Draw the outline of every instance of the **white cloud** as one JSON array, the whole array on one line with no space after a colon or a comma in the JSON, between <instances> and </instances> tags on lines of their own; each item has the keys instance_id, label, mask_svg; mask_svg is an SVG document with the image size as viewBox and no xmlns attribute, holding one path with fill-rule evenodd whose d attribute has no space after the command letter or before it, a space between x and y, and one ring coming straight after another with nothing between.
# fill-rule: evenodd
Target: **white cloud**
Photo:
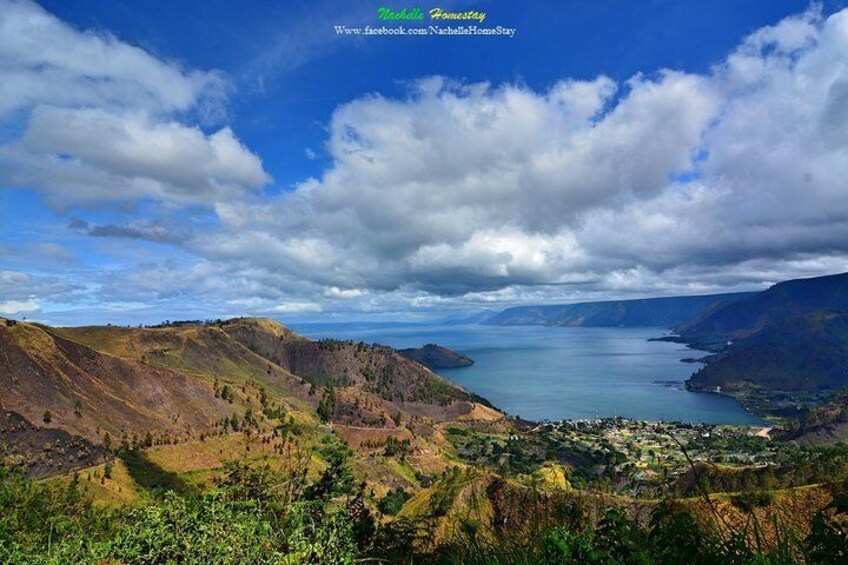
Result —
<instances>
[{"instance_id":1,"label":"white cloud","mask_svg":"<svg viewBox=\"0 0 848 565\"><path fill-rule=\"evenodd\" d=\"M209 106L208 110L214 113L226 91L226 83L221 75L213 72L185 71L177 64L162 61L137 47L129 45L108 34L78 31L27 0L1 0L0 5L0 115L46 103L67 106L129 106L145 108L152 111L186 111L195 107L201 99Z\"/></svg>"},{"instance_id":2,"label":"white cloud","mask_svg":"<svg viewBox=\"0 0 848 565\"><path fill-rule=\"evenodd\" d=\"M0 285L6 286L7 285L24 284L31 283L32 277L26 273L10 271L0 271Z\"/></svg>"},{"instance_id":3,"label":"white cloud","mask_svg":"<svg viewBox=\"0 0 848 565\"><path fill-rule=\"evenodd\" d=\"M37 300L33 299L29 299L24 301L14 300L9 300L0 302L0 314L4 314L9 315L34 312L39 310L40 306Z\"/></svg>"},{"instance_id":4,"label":"white cloud","mask_svg":"<svg viewBox=\"0 0 848 565\"><path fill-rule=\"evenodd\" d=\"M216 209L226 228L214 237L194 242L193 249L206 257L264 269L279 269L323 287L358 288L399 296L416 291L485 301L505 289L525 297L536 286L548 296L706 292L766 281L744 272L778 278L848 269L848 204L844 181L848 176L848 9L824 19L816 8L753 33L707 75L669 71L637 76L620 86L604 76L592 81L563 80L542 93L517 85L459 84L438 77L419 81L405 100L370 95L339 107L332 117L327 148L333 164L320 178L304 181L293 194L259 204L229 203ZM724 278L710 273L734 273Z\"/></svg>"},{"instance_id":5,"label":"white cloud","mask_svg":"<svg viewBox=\"0 0 848 565\"><path fill-rule=\"evenodd\" d=\"M611 98L617 87L607 77L587 82L563 81L541 95L519 86L460 85L436 78L416 83L414 96L404 102L369 96L340 107L333 116L328 149L335 162L321 179L305 181L294 193L275 201L251 205L240 203L221 204L215 210L230 229L195 242L194 249L210 259L240 261L268 268L284 268L319 285L392 290L407 285L451 293L508 284L552 282L567 275L561 270L585 264L585 257L566 228L578 225L585 211L619 200L650 196L661 191L670 173L686 168L717 105L700 78L667 71L653 80L638 77L630 81L620 102L612 106Z\"/></svg>"},{"instance_id":6,"label":"white cloud","mask_svg":"<svg viewBox=\"0 0 848 565\"><path fill-rule=\"evenodd\" d=\"M116 201L132 202L145 198L176 205L211 204L220 200L237 198L272 181L257 157L239 142L228 126L210 134L184 121L203 123L222 118L227 84L220 72L186 71L175 63L163 61L110 35L78 31L29 2L0 0L0 119L23 113L26 125L21 138L0 146L0 180L5 184L30 187L44 192L55 207L70 208Z\"/></svg>"},{"instance_id":7,"label":"white cloud","mask_svg":"<svg viewBox=\"0 0 848 565\"><path fill-rule=\"evenodd\" d=\"M342 289L333 285L332 287L326 288L323 295L328 298L341 299L349 299L362 297L368 294L367 290L359 289Z\"/></svg>"},{"instance_id":8,"label":"white cloud","mask_svg":"<svg viewBox=\"0 0 848 565\"><path fill-rule=\"evenodd\" d=\"M9 108L25 109L30 120L20 139L0 149L7 175L46 192L58 207L150 198L174 205L208 203L221 224L168 238L200 258L193 262L163 263L116 275L100 290L103 297L130 302L176 304L190 300L256 312L294 314L350 308L362 311L715 292L750 288L787 278L848 270L848 18L848 9L824 18L816 8L753 33L708 74L651 69L620 84L602 75L593 80L563 79L541 92L517 84L466 84L439 77L419 80L402 99L372 94L339 106L333 114L324 151L331 165L317 178L307 179L282 196L263 197L255 191L270 180L256 157L226 128L210 134L186 121L224 91L220 74L184 70L112 38L75 31L29 4L15 3L2 28L27 15L59 29L67 50L90 48L102 51L91 86L56 54L46 62L0 63L0 73L23 73L36 82L70 85L66 88L22 89L11 94ZM101 227L115 235L165 239L156 222ZM113 73L116 62L132 55L140 60ZM13 38L0 41L0 53L14 54ZM165 88L165 78L178 84L175 93Z\"/></svg>"},{"instance_id":9,"label":"white cloud","mask_svg":"<svg viewBox=\"0 0 848 565\"><path fill-rule=\"evenodd\" d=\"M36 277L24 272L7 270L0 270L0 302L6 305L7 313L11 313L11 308L22 308L28 305L42 301L59 297L66 297L76 290L76 286L57 277L45 276ZM39 253L39 249L25 248L24 252L35 254ZM57 261L54 256L53 262Z\"/></svg>"},{"instance_id":10,"label":"white cloud","mask_svg":"<svg viewBox=\"0 0 848 565\"><path fill-rule=\"evenodd\" d=\"M158 121L145 114L132 113L114 114L101 109L70 109L42 106L34 109L24 136L19 142L0 148L0 159L6 159L11 182L18 185L42 187L54 203L81 205L112 201L132 201L146 197L181 204L201 204L241 197L245 190L262 186L270 181L259 160L236 139L229 127L207 136L198 127L190 127L171 121Z\"/></svg>"},{"instance_id":11,"label":"white cloud","mask_svg":"<svg viewBox=\"0 0 848 565\"><path fill-rule=\"evenodd\" d=\"M320 304L309 302L290 302L278 305L270 309L271 312L278 314L312 313L322 311L322 308Z\"/></svg>"}]
</instances>

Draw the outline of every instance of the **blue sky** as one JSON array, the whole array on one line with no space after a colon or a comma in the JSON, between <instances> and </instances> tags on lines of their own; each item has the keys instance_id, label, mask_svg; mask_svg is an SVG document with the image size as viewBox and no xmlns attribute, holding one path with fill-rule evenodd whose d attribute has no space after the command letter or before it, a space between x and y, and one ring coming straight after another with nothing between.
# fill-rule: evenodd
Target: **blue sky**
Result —
<instances>
[{"instance_id":1,"label":"blue sky","mask_svg":"<svg viewBox=\"0 0 848 565\"><path fill-rule=\"evenodd\" d=\"M151 322L177 318L259 314L291 319L360 318L418 319L514 305L753 289L786 278L847 270L848 214L842 181L848 141L840 132L848 123L845 58L848 24L843 2L739 1L391 3L369 2L41 2L1 1L0 90L0 314L58 323ZM485 25L515 28L515 37L339 37L332 26L397 25L378 21L375 11L383 7L485 11Z\"/></svg>"},{"instance_id":2,"label":"blue sky","mask_svg":"<svg viewBox=\"0 0 848 565\"><path fill-rule=\"evenodd\" d=\"M391 97L405 95L404 84L426 76L441 75L471 82L522 82L535 89L544 89L564 77L591 79L601 73L622 81L640 72L652 73L664 67L702 73L718 62L748 33L808 7L808 1L719 0L700 3L696 9L688 1L609 1L438 3L432 5L487 11L491 24L518 28L514 39L495 40L463 37L398 40L388 36L359 41L340 40L331 30L333 24L377 23L376 10L382 6L429 8L430 4L365 2L259 1L246 5L232 1L126 2L81 0L42 2L41 6L77 28L111 33L166 60L176 60L191 68L224 70L236 90L228 106L232 124L243 141L263 158L263 163L276 181L274 189L284 189L308 176L320 174L324 161L304 159L307 147L320 154L326 138L326 124L336 106L375 91Z\"/></svg>"}]
</instances>

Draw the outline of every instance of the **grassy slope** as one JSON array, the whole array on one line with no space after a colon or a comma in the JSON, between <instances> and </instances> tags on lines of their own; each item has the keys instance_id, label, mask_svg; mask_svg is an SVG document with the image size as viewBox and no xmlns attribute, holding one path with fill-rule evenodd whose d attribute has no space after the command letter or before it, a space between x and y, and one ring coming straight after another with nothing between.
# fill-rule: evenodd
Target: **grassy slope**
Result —
<instances>
[{"instance_id":1,"label":"grassy slope","mask_svg":"<svg viewBox=\"0 0 848 565\"><path fill-rule=\"evenodd\" d=\"M54 328L51 332L84 344L99 351L201 378L210 382L218 378L221 382L240 384L245 382L256 381L281 395L303 396L305 392L303 380L248 349L232 339L218 327L203 325L142 329L106 327Z\"/></svg>"},{"instance_id":2,"label":"grassy slope","mask_svg":"<svg viewBox=\"0 0 848 565\"><path fill-rule=\"evenodd\" d=\"M510 532L530 532L540 525L562 523L568 516L581 515L591 524L597 522L609 508L622 507L628 515L640 522L646 522L653 508L661 501L630 498L583 491L567 491L552 489L535 489L476 470L471 469L447 474L444 478L415 495L403 508L398 518L429 525L438 541L467 530L470 524L483 536L497 536L496 524ZM766 496L750 496L739 493L712 493L708 499L700 496L674 500L673 504L690 512L702 528L716 528L727 533L743 533L753 543L773 544L781 535L793 535L801 539L808 534L813 514L829 505L834 498L834 491L827 485L812 485L773 491Z\"/></svg>"},{"instance_id":3,"label":"grassy slope","mask_svg":"<svg viewBox=\"0 0 848 565\"><path fill-rule=\"evenodd\" d=\"M287 465L290 453L281 454L262 440L280 420L263 418L259 392L263 388L271 406L281 406L286 423L291 419L299 430L296 444L309 454L309 472L315 476L327 465L320 454L331 432L321 427L315 411L324 384L337 383L334 420L351 425L338 428L357 450L352 466L358 480L364 481L378 498L395 486L418 491L420 473L440 472L447 466L441 436L431 422L453 418L490 420L504 417L498 411L474 402L475 398L421 366L383 347L345 342L316 342L300 337L276 322L263 319L237 319L222 323L142 328L103 327L53 328L32 324L0 325L3 350L16 359L8 368L18 388L31 387L13 397L4 397L5 406L19 410L30 420L38 419L46 407L53 413L52 426L77 432L99 443L107 430L116 448L123 433L141 438L151 430L157 444L167 435L167 443L151 447L129 460L114 460L111 479L103 478L103 464L81 470L84 486L99 504L109 505L145 502L150 485L162 480L189 489L208 488L228 460L247 460L277 466ZM260 422L251 440L240 434L217 436L219 419L235 414L241 418L249 407ZM410 442L405 455L382 453L388 436ZM36 382L45 386L34 395L27 374L47 374L49 378ZM232 401L223 400L216 393L226 384L232 392ZM73 415L76 402L81 404L82 416Z\"/></svg>"},{"instance_id":4,"label":"grassy slope","mask_svg":"<svg viewBox=\"0 0 848 565\"><path fill-rule=\"evenodd\" d=\"M11 326L0 323L0 386L5 391L2 401L4 407L19 413L31 422L41 423L45 410L51 412L51 420L47 427L59 428L99 442L107 430L116 439L125 431L180 434L209 427L219 418L230 414L234 408L216 398L211 383L159 367L153 367L139 361L96 351L80 343L49 332L43 327L21 323Z\"/></svg>"},{"instance_id":5,"label":"grassy slope","mask_svg":"<svg viewBox=\"0 0 848 565\"><path fill-rule=\"evenodd\" d=\"M333 384L340 387L335 418L352 424L383 426L398 412L407 416L441 420L474 413L476 404L483 402L423 367L384 347L333 341L315 342L299 336L273 320L248 318L240 318L217 323L142 329L106 327L56 328L48 331L102 352L209 381L238 385L253 383L285 400L289 408L309 411L308 406L316 406L319 398L310 394L313 385L319 387ZM492 410L485 417L497 418L503 415Z\"/></svg>"}]
</instances>

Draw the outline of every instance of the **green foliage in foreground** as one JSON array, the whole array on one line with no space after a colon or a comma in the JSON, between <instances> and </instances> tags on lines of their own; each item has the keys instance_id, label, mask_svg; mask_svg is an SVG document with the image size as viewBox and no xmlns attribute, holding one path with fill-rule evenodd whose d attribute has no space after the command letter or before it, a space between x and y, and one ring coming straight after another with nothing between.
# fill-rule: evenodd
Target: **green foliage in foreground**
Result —
<instances>
[{"instance_id":1,"label":"green foliage in foreground","mask_svg":"<svg viewBox=\"0 0 848 565\"><path fill-rule=\"evenodd\" d=\"M199 496L168 491L147 506L117 511L99 510L82 498L76 481L59 488L25 479L19 472L0 471L0 564L39 564L98 563L103 560L129 564L255 564L352 563L361 553L356 540L358 521L371 518L356 506L360 499L353 490L338 499L309 496L300 476L280 476L266 468L256 469L233 463L218 489Z\"/></svg>"},{"instance_id":2,"label":"green foliage in foreground","mask_svg":"<svg viewBox=\"0 0 848 565\"><path fill-rule=\"evenodd\" d=\"M701 531L689 514L672 511L669 507L661 505L653 515L649 525L641 526L616 509L610 510L595 528L582 529L572 526L561 526L548 529L535 536L501 536L495 541L485 540L466 530L440 549L438 563L475 565L564 564L597 565L641 564L752 564L773 565L795 563L789 556L789 546L785 545L765 553L755 552L739 539L724 540Z\"/></svg>"},{"instance_id":3,"label":"green foliage in foreground","mask_svg":"<svg viewBox=\"0 0 848 565\"><path fill-rule=\"evenodd\" d=\"M390 516L395 516L412 496L404 490L403 487L398 487L390 491L376 503L378 508L383 514Z\"/></svg>"},{"instance_id":4,"label":"green foliage in foreground","mask_svg":"<svg viewBox=\"0 0 848 565\"><path fill-rule=\"evenodd\" d=\"M699 527L690 515L669 504L659 504L647 524L637 522L620 509L611 509L597 525L587 525L577 516L522 532L498 531L489 536L479 524L462 523L454 535L437 544L432 541L433 526L428 517L417 523L399 519L378 527L363 502L362 490L346 479L334 483L333 476L345 477L342 455L317 482L307 483L301 468L295 467L287 473L232 463L214 491L201 495L168 491L143 507L109 511L95 508L81 496L76 481L62 487L27 480L19 473L0 469L0 564L122 563L127 564L346 564L359 562L510 565L601 564L731 564L848 563L848 498L838 493L831 507L815 516L811 534L802 540L787 535L766 547L752 547L742 532L728 538Z\"/></svg>"},{"instance_id":5,"label":"green foliage in foreground","mask_svg":"<svg viewBox=\"0 0 848 565\"><path fill-rule=\"evenodd\" d=\"M110 555L127 563L156 564L177 561L181 563L312 563L317 562L350 563L356 554L349 521L342 511L322 512L307 503L298 503L288 512L283 522L275 523L270 513L263 512L256 501L229 500L225 492L217 492L200 498L184 498L172 493L167 494L160 504L148 506L131 513L127 522L133 527L124 527L117 534L111 545Z\"/></svg>"},{"instance_id":6,"label":"green foliage in foreground","mask_svg":"<svg viewBox=\"0 0 848 565\"><path fill-rule=\"evenodd\" d=\"M834 565L848 563L848 522L844 510L833 507L817 514L812 525L812 532L804 539L795 538L786 531L770 544L746 541L745 531L729 536L720 536L714 531L706 531L697 524L690 514L679 510L669 503L660 503L652 514L647 524L641 524L629 517L622 509L612 508L594 527L576 521L519 532L496 531L496 536L485 535L476 523L464 522L451 538L424 554L410 551L418 525L400 519L380 533L386 539L379 547L388 562L451 565L735 565L770 565L813 564Z\"/></svg>"}]
</instances>

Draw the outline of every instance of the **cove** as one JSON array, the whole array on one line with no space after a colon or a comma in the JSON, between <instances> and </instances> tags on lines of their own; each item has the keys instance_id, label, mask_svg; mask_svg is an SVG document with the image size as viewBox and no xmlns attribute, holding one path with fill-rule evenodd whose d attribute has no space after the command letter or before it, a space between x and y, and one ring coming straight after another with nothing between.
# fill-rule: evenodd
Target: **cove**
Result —
<instances>
[{"instance_id":1,"label":"cove","mask_svg":"<svg viewBox=\"0 0 848 565\"><path fill-rule=\"evenodd\" d=\"M417 347L427 343L435 343L470 356L476 363L471 367L439 371L441 375L455 383L486 398L503 411L532 420L554 420L620 416L634 419L756 425L763 421L744 410L735 399L721 395L686 391L682 384L699 366L679 361L698 354L680 344L647 340L664 334L664 328L555 328L534 326L424 325L342 323L338 324L293 324L292 329L314 339L329 337L381 343L398 348Z\"/></svg>"}]
</instances>

